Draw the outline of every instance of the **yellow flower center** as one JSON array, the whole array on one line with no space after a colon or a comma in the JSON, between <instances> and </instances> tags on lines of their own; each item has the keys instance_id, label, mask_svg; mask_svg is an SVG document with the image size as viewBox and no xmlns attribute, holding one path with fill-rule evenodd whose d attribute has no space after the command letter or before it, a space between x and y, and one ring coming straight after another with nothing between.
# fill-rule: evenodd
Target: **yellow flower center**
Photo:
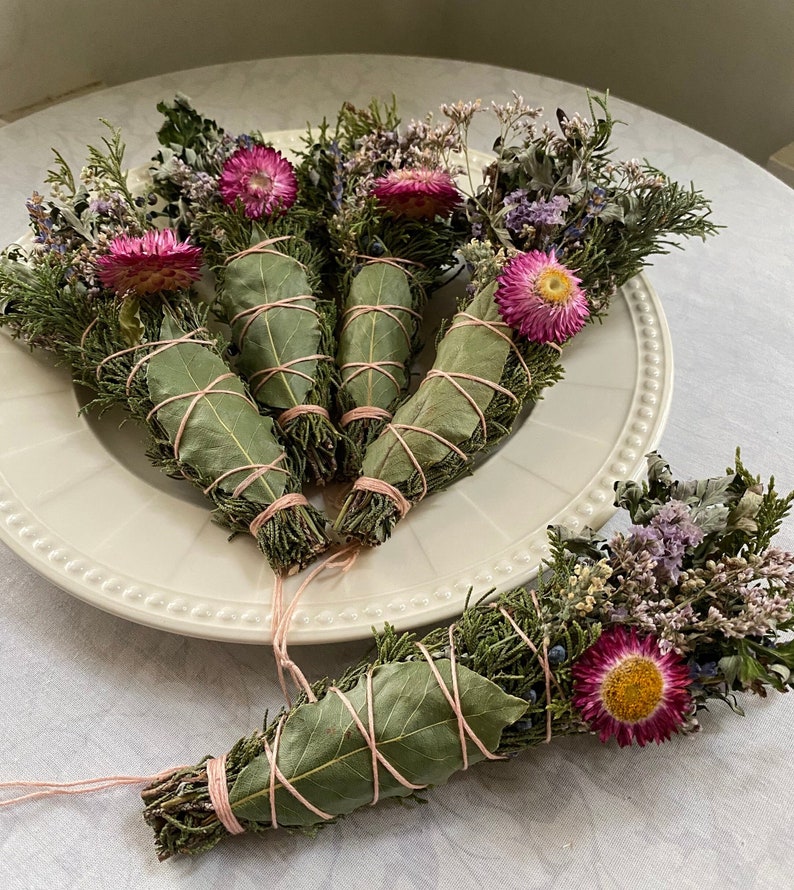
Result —
<instances>
[{"instance_id":1,"label":"yellow flower center","mask_svg":"<svg viewBox=\"0 0 794 890\"><path fill-rule=\"evenodd\" d=\"M251 187L268 191L272 186L272 179L268 175L261 171L259 171L251 175L248 182Z\"/></svg>"},{"instance_id":2,"label":"yellow flower center","mask_svg":"<svg viewBox=\"0 0 794 890\"><path fill-rule=\"evenodd\" d=\"M617 665L608 672L601 686L601 694L605 709L618 721L631 724L641 721L651 716L661 702L663 695L663 676L656 664L651 659L640 656L630 656Z\"/></svg>"},{"instance_id":3,"label":"yellow flower center","mask_svg":"<svg viewBox=\"0 0 794 890\"><path fill-rule=\"evenodd\" d=\"M539 274L536 281L537 291L542 298L549 302L564 304L568 302L574 289L574 282L566 272L558 269L547 269Z\"/></svg>"}]
</instances>

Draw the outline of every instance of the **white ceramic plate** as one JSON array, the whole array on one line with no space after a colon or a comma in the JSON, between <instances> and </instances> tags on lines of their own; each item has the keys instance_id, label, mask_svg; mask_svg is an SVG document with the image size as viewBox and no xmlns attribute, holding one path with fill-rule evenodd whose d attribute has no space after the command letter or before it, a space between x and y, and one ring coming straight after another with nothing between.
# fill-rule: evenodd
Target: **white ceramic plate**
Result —
<instances>
[{"instance_id":1,"label":"white ceramic plate","mask_svg":"<svg viewBox=\"0 0 794 890\"><path fill-rule=\"evenodd\" d=\"M469 476L414 508L383 547L361 553L349 573L325 572L312 582L296 612L289 637L293 644L331 642L364 637L387 620L404 630L458 614L470 589L475 597L528 582L546 554L546 527L551 524L600 527L611 515L614 480L643 477L644 454L656 446L664 426L672 393L672 356L669 333L658 298L642 274L620 289L605 324L588 326L564 351L565 376L518 426L511 437ZM143 455L144 434L130 424L120 427L123 415L95 418L78 415L82 399L66 372L7 336L0 336L0 430L0 537L36 570L70 593L102 609L146 625L203 638L250 643L269 642L273 574L252 540L241 536L229 543L226 530L214 525L199 493L149 467ZM439 306L464 284L455 281L435 303ZM285 581L287 598L297 588L302 575ZM323 494L330 512L339 489ZM291 133L279 135L285 149L297 138Z\"/></svg>"}]
</instances>

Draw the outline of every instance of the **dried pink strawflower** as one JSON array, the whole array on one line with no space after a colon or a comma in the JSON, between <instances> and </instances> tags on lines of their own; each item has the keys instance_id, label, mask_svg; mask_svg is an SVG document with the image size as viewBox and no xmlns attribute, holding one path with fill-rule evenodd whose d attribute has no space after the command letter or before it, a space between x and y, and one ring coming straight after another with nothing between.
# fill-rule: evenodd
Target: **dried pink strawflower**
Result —
<instances>
[{"instance_id":1,"label":"dried pink strawflower","mask_svg":"<svg viewBox=\"0 0 794 890\"><path fill-rule=\"evenodd\" d=\"M295 202L298 186L293 166L280 152L270 147L259 145L238 148L225 162L219 180L219 191L225 203L232 206L240 199L247 217L255 219L286 211Z\"/></svg>"},{"instance_id":2,"label":"dried pink strawflower","mask_svg":"<svg viewBox=\"0 0 794 890\"><path fill-rule=\"evenodd\" d=\"M423 167L397 169L374 181L372 193L382 205L396 215L417 219L433 219L437 216L447 217L460 202L461 197L449 173L443 170Z\"/></svg>"},{"instance_id":3,"label":"dried pink strawflower","mask_svg":"<svg viewBox=\"0 0 794 890\"><path fill-rule=\"evenodd\" d=\"M639 639L635 630L616 625L606 629L595 643L583 653L573 666L574 688L573 702L591 728L598 733L602 742L614 736L622 748L636 741L641 747L652 740L658 744L666 740L684 724L691 707L689 669L681 657L673 652L662 653L655 638L651 636Z\"/></svg>"},{"instance_id":4,"label":"dried pink strawflower","mask_svg":"<svg viewBox=\"0 0 794 890\"><path fill-rule=\"evenodd\" d=\"M581 280L557 260L553 249L550 253L535 250L513 256L498 275L498 285L495 297L502 319L524 337L534 342L562 344L581 329L589 316L589 307L585 293L579 286Z\"/></svg>"},{"instance_id":5,"label":"dried pink strawflower","mask_svg":"<svg viewBox=\"0 0 794 890\"><path fill-rule=\"evenodd\" d=\"M99 277L103 284L121 296L143 296L187 288L201 276L202 253L201 248L191 245L188 241L180 241L172 229L150 230L140 237L120 235L111 240L108 254L95 258Z\"/></svg>"}]
</instances>

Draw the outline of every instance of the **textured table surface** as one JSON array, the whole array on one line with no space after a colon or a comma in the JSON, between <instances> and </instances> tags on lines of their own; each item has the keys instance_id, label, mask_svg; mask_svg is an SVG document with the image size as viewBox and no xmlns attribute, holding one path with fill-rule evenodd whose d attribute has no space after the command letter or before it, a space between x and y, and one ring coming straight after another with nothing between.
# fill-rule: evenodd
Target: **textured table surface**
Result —
<instances>
[{"instance_id":1,"label":"textured table surface","mask_svg":"<svg viewBox=\"0 0 794 890\"><path fill-rule=\"evenodd\" d=\"M355 814L312 840L285 835L231 839L204 857L157 864L134 789L30 803L0 812L0 879L9 890L36 888L301 887L432 888L439 887L762 888L794 885L794 857L788 831L794 704L787 696L745 701L748 716L743 720L718 703L702 718L703 733L649 749L619 749L588 737L562 740L505 763L480 765L432 792L427 807L384 806ZM0 710L4 752L0 778L69 780L119 773L146 774L225 750L280 703L271 654L265 649L178 637L105 614L64 594L0 544ZM794 192L743 157L686 127L615 99L612 114L631 126L615 131L619 157L645 157L677 179L693 182L713 200L715 221L727 227L718 237L657 259L648 274L664 302L676 360L676 388L670 418L660 448L678 475L697 476L723 471L740 443L746 465L763 475L775 471L782 489L794 487L794 416L790 391L794 374ZM238 63L182 72L131 83L53 107L0 130L0 243L9 243L25 228L24 199L41 181L55 145L74 163L101 133L100 116L124 127L130 165L145 162L153 152L157 101L181 90L231 131L292 128L333 113L345 98L358 103L395 93L404 119L458 98L504 101L516 89L530 104L586 111L584 88L515 71L458 62L373 56L329 56ZM368 648L363 642L295 649L309 676L333 675ZM794 549L794 523L786 521L780 545ZM475 128L476 147L486 148L490 133Z\"/></svg>"}]
</instances>

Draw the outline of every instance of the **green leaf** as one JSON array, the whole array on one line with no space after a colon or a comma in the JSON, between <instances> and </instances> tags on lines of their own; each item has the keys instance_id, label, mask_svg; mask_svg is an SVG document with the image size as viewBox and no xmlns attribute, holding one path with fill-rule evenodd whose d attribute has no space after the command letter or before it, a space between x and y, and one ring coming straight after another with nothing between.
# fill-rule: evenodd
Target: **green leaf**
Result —
<instances>
[{"instance_id":1,"label":"green leaf","mask_svg":"<svg viewBox=\"0 0 794 890\"><path fill-rule=\"evenodd\" d=\"M741 664L741 657L738 655L732 655L721 658L718 663L718 667L725 678L726 683L729 688L733 685L739 675Z\"/></svg>"},{"instance_id":2,"label":"green leaf","mask_svg":"<svg viewBox=\"0 0 794 890\"><path fill-rule=\"evenodd\" d=\"M352 312L339 338L337 361L341 369L347 364L389 362L397 362L404 366L410 358L412 333L415 323L411 315L398 309L390 308L393 317L381 311ZM360 306L387 306L412 309L413 300L406 272L387 263L376 263L364 266L353 280L345 304L346 313ZM356 406L373 406L387 409L406 387L409 373L403 368L388 364L383 370L397 380L398 386L383 372L373 369L362 371L355 367L342 370L343 385Z\"/></svg>"},{"instance_id":3,"label":"green leaf","mask_svg":"<svg viewBox=\"0 0 794 890\"><path fill-rule=\"evenodd\" d=\"M391 423L425 428L455 445L466 442L480 424L480 419L468 399L447 380L433 377L398 409ZM465 373L499 384L511 346L505 339L483 325L470 325L450 329L440 342L433 368L450 373ZM415 466L400 443L393 434L383 434L367 448L361 472L366 476L374 476L395 485L409 478L415 471ZM444 459L450 452L448 446L428 434L406 430L400 433L422 467L430 466ZM493 298L496 286L495 282L477 293L465 309L468 314L488 322L502 322ZM455 382L470 395L482 412L494 398L495 391L490 385L458 378Z\"/></svg>"},{"instance_id":4,"label":"green leaf","mask_svg":"<svg viewBox=\"0 0 794 890\"><path fill-rule=\"evenodd\" d=\"M764 502L763 495L751 490L747 490L730 512L727 522L727 527L729 531L737 530L752 535L756 533L758 529L756 518Z\"/></svg>"},{"instance_id":5,"label":"green leaf","mask_svg":"<svg viewBox=\"0 0 794 890\"><path fill-rule=\"evenodd\" d=\"M144 332L144 326L141 319L140 310L140 300L136 297L126 297L122 301L119 313L119 326L125 343L129 346L135 346L141 343Z\"/></svg>"},{"instance_id":6,"label":"green leaf","mask_svg":"<svg viewBox=\"0 0 794 890\"><path fill-rule=\"evenodd\" d=\"M193 398L189 396L164 404L155 415L173 443L186 414L190 411L179 446L179 458L207 478L216 479L234 468L271 464L284 450L275 438L272 419L261 416L255 407L244 397L245 389L238 377L232 375L217 383L215 389L228 390L237 394L211 393L200 398L190 410ZM222 375L230 373L229 368L212 347L195 343L183 343L153 355L147 362L147 384L152 402L156 406L173 397L201 391ZM246 488L241 496L251 502L269 504L284 492L287 477L283 472L269 471ZM179 337L184 333L167 314L161 325L161 339L165 340ZM219 485L228 494L251 472L246 469L232 474Z\"/></svg>"},{"instance_id":7,"label":"green leaf","mask_svg":"<svg viewBox=\"0 0 794 890\"><path fill-rule=\"evenodd\" d=\"M187 97L177 93L172 101L161 101L157 106L157 110L166 117L157 135L160 143L164 146L172 146L184 150L187 155L187 149L194 149L191 153L195 162L196 152L203 152L219 143L223 137L224 131L214 121L204 118L195 111Z\"/></svg>"},{"instance_id":8,"label":"green leaf","mask_svg":"<svg viewBox=\"0 0 794 890\"><path fill-rule=\"evenodd\" d=\"M701 480L677 481L671 488L671 497L701 508L705 508L717 505L727 505L737 502L745 492L746 486L739 475L734 474L727 476Z\"/></svg>"},{"instance_id":9,"label":"green leaf","mask_svg":"<svg viewBox=\"0 0 794 890\"><path fill-rule=\"evenodd\" d=\"M263 406L286 409L303 404L314 384L317 360L304 357L317 354L321 338L321 328L305 271L298 261L283 254L253 253L229 262L225 275L221 298L222 311L229 322L239 313L292 297L305 296L292 305L273 308L257 314L246 330L251 315L246 315L232 325L232 337L240 352L237 362L238 370L250 381L253 395ZM277 372L268 378L266 371L289 364L292 371Z\"/></svg>"},{"instance_id":10,"label":"green leaf","mask_svg":"<svg viewBox=\"0 0 794 890\"><path fill-rule=\"evenodd\" d=\"M426 662L416 661L378 666L373 670L372 693L375 733L378 749L406 780L421 785L442 783L463 766L457 719ZM312 804L333 816L345 814L373 800L372 754L339 696L329 692L319 702L303 705L291 713L284 726L279 745L278 767L291 784ZM470 727L490 752L497 748L503 729L518 720L526 710L527 702L504 693L493 682L459 665L457 669L462 711ZM242 770L231 790L230 801L237 817L269 824L271 818L269 794L270 765L263 753ZM278 824L296 827L317 824L323 821L298 802L278 781L274 784ZM411 793L381 765L378 772L380 798L405 796ZM366 686L363 678L347 695L364 726L368 726ZM433 662L451 690L451 664L447 659ZM470 742L466 743L470 763L484 759L482 753Z\"/></svg>"}]
</instances>

